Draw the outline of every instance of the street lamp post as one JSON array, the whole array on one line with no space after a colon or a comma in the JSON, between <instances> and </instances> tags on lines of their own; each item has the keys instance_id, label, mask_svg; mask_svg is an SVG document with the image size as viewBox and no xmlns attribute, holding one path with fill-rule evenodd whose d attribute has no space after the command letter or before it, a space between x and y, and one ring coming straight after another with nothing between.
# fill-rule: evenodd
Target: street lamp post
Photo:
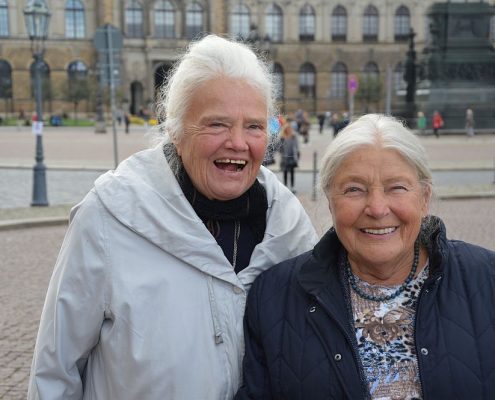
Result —
<instances>
[{"instance_id":1,"label":"street lamp post","mask_svg":"<svg viewBox=\"0 0 495 400\"><path fill-rule=\"evenodd\" d=\"M43 66L44 42L47 36L49 22L51 14L48 8L43 0L31 0L24 9L24 14L27 31L31 42L31 50L34 58L35 80L36 121L33 121L34 125L33 130L36 136L36 163L33 168L33 194L31 206L48 206L46 184L46 168L43 162L44 158L43 151L42 137L43 125L42 102L42 80L41 75Z\"/></svg>"}]
</instances>

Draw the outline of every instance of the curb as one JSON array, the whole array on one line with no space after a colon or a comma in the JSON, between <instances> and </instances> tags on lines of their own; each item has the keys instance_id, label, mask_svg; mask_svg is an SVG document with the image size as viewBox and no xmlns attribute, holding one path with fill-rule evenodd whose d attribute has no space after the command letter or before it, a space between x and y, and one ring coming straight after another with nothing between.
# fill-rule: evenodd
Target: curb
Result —
<instances>
[{"instance_id":1,"label":"curb","mask_svg":"<svg viewBox=\"0 0 495 400\"><path fill-rule=\"evenodd\" d=\"M28 219L10 220L0 221L0 231L40 227L56 226L68 224L68 216L66 217L56 217L38 218Z\"/></svg>"}]
</instances>

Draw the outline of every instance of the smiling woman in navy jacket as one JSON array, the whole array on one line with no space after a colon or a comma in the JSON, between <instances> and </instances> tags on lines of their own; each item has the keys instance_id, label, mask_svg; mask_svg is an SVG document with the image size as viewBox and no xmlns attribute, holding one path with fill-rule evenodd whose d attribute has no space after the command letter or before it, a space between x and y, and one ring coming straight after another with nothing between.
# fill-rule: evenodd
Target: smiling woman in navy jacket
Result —
<instances>
[{"instance_id":1,"label":"smiling woman in navy jacket","mask_svg":"<svg viewBox=\"0 0 495 400\"><path fill-rule=\"evenodd\" d=\"M448 240L443 222L428 212L432 189L432 181L424 150L416 137L396 119L382 115L365 115L344 129L328 147L321 166L321 185L327 197L334 225L311 251L284 262L260 275L250 291L245 319L246 351L244 362L244 382L236 399L495 399L495 252L456 240Z\"/></svg>"}]
</instances>

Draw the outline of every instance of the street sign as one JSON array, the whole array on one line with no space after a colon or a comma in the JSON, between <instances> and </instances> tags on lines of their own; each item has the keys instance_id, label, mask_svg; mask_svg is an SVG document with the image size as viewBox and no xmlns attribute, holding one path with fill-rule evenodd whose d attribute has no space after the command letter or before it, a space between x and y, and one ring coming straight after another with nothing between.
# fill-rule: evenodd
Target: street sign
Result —
<instances>
[{"instance_id":1,"label":"street sign","mask_svg":"<svg viewBox=\"0 0 495 400\"><path fill-rule=\"evenodd\" d=\"M358 89L358 77L354 74L349 74L348 77L348 90L351 95L354 95Z\"/></svg>"},{"instance_id":2,"label":"street sign","mask_svg":"<svg viewBox=\"0 0 495 400\"><path fill-rule=\"evenodd\" d=\"M121 84L121 54L123 46L123 36L119 29L109 24L106 24L96 30L93 42L98 54L98 66L99 82L102 87Z\"/></svg>"},{"instance_id":3,"label":"street sign","mask_svg":"<svg viewBox=\"0 0 495 400\"><path fill-rule=\"evenodd\" d=\"M123 36L119 29L109 24L108 24L96 29L95 35L93 41L95 47L97 51L104 51L110 48L116 51L121 51L123 47ZM111 44L111 46L108 45Z\"/></svg>"}]
</instances>

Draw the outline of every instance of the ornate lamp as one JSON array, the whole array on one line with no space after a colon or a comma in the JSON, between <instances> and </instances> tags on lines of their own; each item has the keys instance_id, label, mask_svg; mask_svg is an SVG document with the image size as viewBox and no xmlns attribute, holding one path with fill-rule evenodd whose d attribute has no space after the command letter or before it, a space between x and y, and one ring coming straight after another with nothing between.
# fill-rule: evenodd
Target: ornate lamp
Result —
<instances>
[{"instance_id":1,"label":"ornate lamp","mask_svg":"<svg viewBox=\"0 0 495 400\"><path fill-rule=\"evenodd\" d=\"M31 49L35 63L35 86L36 116L37 116L33 130L36 135L36 163L33 169L33 196L31 206L48 206L46 184L46 168L43 162L44 158L42 140L43 121L42 106L42 82L41 75L44 64L43 60L44 48L44 43L47 37L49 22L51 14L47 6L43 0L32 0L26 6L24 10L24 14L27 32L31 43Z\"/></svg>"}]
</instances>

